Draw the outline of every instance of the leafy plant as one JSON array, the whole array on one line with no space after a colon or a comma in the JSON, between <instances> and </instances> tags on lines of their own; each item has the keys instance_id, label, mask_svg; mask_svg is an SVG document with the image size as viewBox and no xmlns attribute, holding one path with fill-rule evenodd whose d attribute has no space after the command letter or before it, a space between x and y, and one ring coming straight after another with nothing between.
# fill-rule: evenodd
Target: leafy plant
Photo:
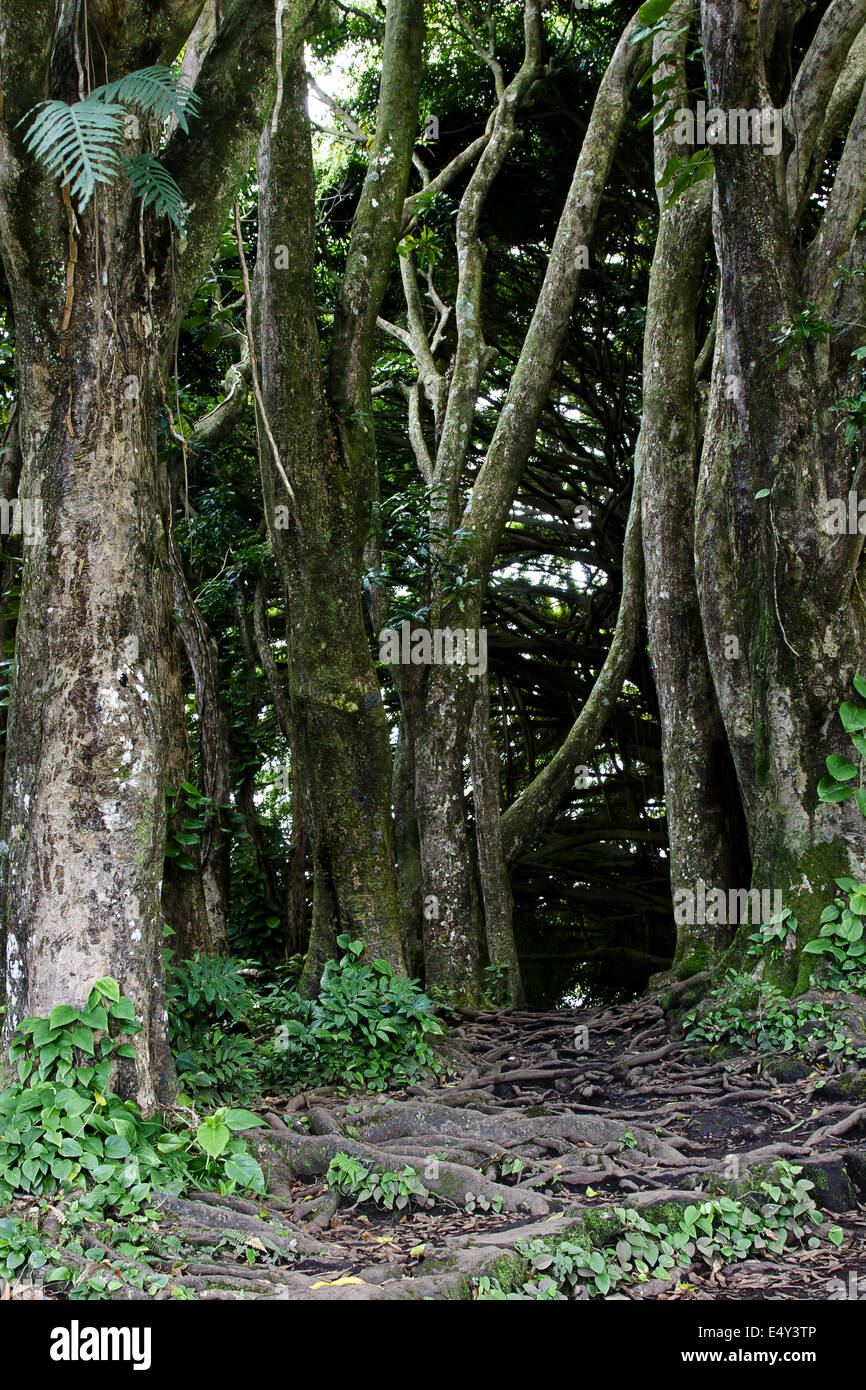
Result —
<instances>
[{"instance_id":1,"label":"leafy plant","mask_svg":"<svg viewBox=\"0 0 866 1390\"><path fill-rule=\"evenodd\" d=\"M174 860L177 866L186 870L195 870L198 866L189 853L190 849L201 844L202 834L215 814L211 798L205 796L189 783L183 782L178 789L165 788L167 831L164 857Z\"/></svg>"},{"instance_id":2,"label":"leafy plant","mask_svg":"<svg viewBox=\"0 0 866 1390\"><path fill-rule=\"evenodd\" d=\"M121 157L130 108L163 121L173 117L184 131L188 129L187 114L194 114L200 99L171 68L155 66L137 71L95 89L88 96L70 105L57 99L41 103L23 116L22 122L32 118L24 136L25 146L50 174L61 178L82 211L91 200L98 184L110 184L122 170L145 206L153 205L158 213L167 215L180 229L183 223L184 207L182 195L174 179L152 154L143 153L128 161Z\"/></svg>"},{"instance_id":3,"label":"leafy plant","mask_svg":"<svg viewBox=\"0 0 866 1390\"><path fill-rule=\"evenodd\" d=\"M829 775L819 781L817 791L818 799L824 802L840 802L853 797L859 810L866 816L866 790L863 786L863 757L866 751L866 706L847 700L840 705L839 714L844 729L849 735L858 758L858 765L837 754L829 755L825 761ZM866 700L866 679L859 674L854 676L853 683L856 693ZM856 777L859 781L857 786L851 785Z\"/></svg>"},{"instance_id":4,"label":"leafy plant","mask_svg":"<svg viewBox=\"0 0 866 1390\"><path fill-rule=\"evenodd\" d=\"M702 1044L714 1051L722 1046L741 1051L772 1052L794 1052L807 1059L815 1061L828 1057L855 1061L863 1050L854 1048L842 1019L842 1009L804 998L787 999L780 990L750 974L728 970L720 987L712 991L709 999L718 1001L706 1011L693 1010L684 1017L684 1029L687 1040L693 1044Z\"/></svg>"},{"instance_id":5,"label":"leafy plant","mask_svg":"<svg viewBox=\"0 0 866 1390\"><path fill-rule=\"evenodd\" d=\"M863 939L866 913L866 885L847 877L841 877L834 880L845 896L838 896L822 911L820 935L803 946L804 953L822 957L828 984L831 989L846 990L863 990L866 985L866 943Z\"/></svg>"},{"instance_id":6,"label":"leafy plant","mask_svg":"<svg viewBox=\"0 0 866 1390\"><path fill-rule=\"evenodd\" d=\"M131 1000L121 996L116 982L106 977L93 986L84 1011L60 1004L48 1018L26 1018L16 1031L9 1050L19 1079L0 1093L0 1201L15 1194L80 1193L76 1201L88 1210L116 1207L122 1216L132 1213L156 1191L177 1193L189 1186L209 1187L215 1180L226 1193L239 1188L265 1191L262 1171L237 1133L263 1123L248 1111L227 1108L202 1121L192 1111L178 1116L178 1128L170 1128L159 1118L145 1119L135 1102L122 1100L111 1088L112 1070L135 1058L132 1044L120 1040L140 1032Z\"/></svg>"},{"instance_id":7,"label":"leafy plant","mask_svg":"<svg viewBox=\"0 0 866 1390\"><path fill-rule=\"evenodd\" d=\"M166 994L169 1007L170 1038L179 1077L186 1088L195 1091L199 1098L218 1102L234 1098L247 1098L255 1092L258 1072L256 1048L251 1038L242 1031L232 1030L254 1010L254 994L241 971L250 968L250 962L231 958L195 956L195 960L168 964Z\"/></svg>"},{"instance_id":8,"label":"leafy plant","mask_svg":"<svg viewBox=\"0 0 866 1390\"><path fill-rule=\"evenodd\" d=\"M421 1182L415 1169L408 1165L399 1173L389 1170L377 1172L361 1160L341 1152L334 1156L327 1171L326 1181L330 1190L357 1197L358 1202L371 1201L389 1210L396 1209L401 1210L412 1204L422 1207L428 1207L434 1205L434 1199Z\"/></svg>"},{"instance_id":9,"label":"leafy plant","mask_svg":"<svg viewBox=\"0 0 866 1390\"><path fill-rule=\"evenodd\" d=\"M385 959L374 960L369 966L358 963L363 944L343 933L337 943L346 954L325 966L318 998L313 1003L295 996L291 1014L277 1030L271 1055L271 1074L292 1085L334 1079L379 1090L390 1083L407 1081L429 1073L436 1065L428 1037L444 1032L426 996L415 981L395 976Z\"/></svg>"},{"instance_id":10,"label":"leafy plant","mask_svg":"<svg viewBox=\"0 0 866 1390\"><path fill-rule=\"evenodd\" d=\"M757 930L748 937L750 945L748 954L759 959L772 955L793 938L796 938L799 922L790 908L783 908L758 926Z\"/></svg>"},{"instance_id":11,"label":"leafy plant","mask_svg":"<svg viewBox=\"0 0 866 1390\"><path fill-rule=\"evenodd\" d=\"M775 331L773 341L778 358L777 369L781 369L791 352L797 344L805 344L811 341L826 342L831 334L831 324L822 318L817 304L807 302L791 322L771 325Z\"/></svg>"},{"instance_id":12,"label":"leafy plant","mask_svg":"<svg viewBox=\"0 0 866 1390\"><path fill-rule=\"evenodd\" d=\"M798 1176L802 1169L779 1161L770 1174L739 1200L725 1196L686 1206L675 1220L654 1220L634 1209L616 1208L606 1213L615 1242L594 1249L588 1241L552 1243L538 1238L517 1245L535 1271L523 1285L524 1294L544 1300L602 1296L621 1285L645 1282L652 1277L669 1277L700 1263L708 1267L740 1261L755 1256L782 1255L793 1244L818 1249L821 1241L813 1230L824 1222L811 1194L814 1184Z\"/></svg>"},{"instance_id":13,"label":"leafy plant","mask_svg":"<svg viewBox=\"0 0 866 1390\"><path fill-rule=\"evenodd\" d=\"M673 156L668 162L658 183L659 188L670 188L665 204L666 208L672 206L683 193L699 182L714 176L714 156L711 148L701 147L688 156Z\"/></svg>"},{"instance_id":14,"label":"leafy plant","mask_svg":"<svg viewBox=\"0 0 866 1390\"><path fill-rule=\"evenodd\" d=\"M201 956L197 954L193 960L170 964L167 974L166 993L173 1041L192 1043L196 1037L217 1024L234 1023L243 1018L252 1008L252 990L241 971L250 967L251 963L242 959Z\"/></svg>"},{"instance_id":15,"label":"leafy plant","mask_svg":"<svg viewBox=\"0 0 866 1390\"><path fill-rule=\"evenodd\" d=\"M510 968L506 965L498 964L496 965L488 965L484 970L484 996L495 1007L507 1006L511 1001L511 997L508 977Z\"/></svg>"},{"instance_id":16,"label":"leafy plant","mask_svg":"<svg viewBox=\"0 0 866 1390\"><path fill-rule=\"evenodd\" d=\"M91 98L70 105L58 100L45 101L33 110L34 118L26 134L25 145L53 176L61 176L82 209L88 204L98 183L111 183L118 173L126 112L122 105Z\"/></svg>"}]
</instances>

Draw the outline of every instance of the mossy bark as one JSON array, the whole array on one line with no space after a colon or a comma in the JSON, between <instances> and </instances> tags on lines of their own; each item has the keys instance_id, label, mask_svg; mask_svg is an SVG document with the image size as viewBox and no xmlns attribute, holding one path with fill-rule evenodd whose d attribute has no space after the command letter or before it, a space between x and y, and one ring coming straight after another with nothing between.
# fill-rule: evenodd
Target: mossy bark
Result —
<instances>
[{"instance_id":1,"label":"mossy bark","mask_svg":"<svg viewBox=\"0 0 866 1390\"><path fill-rule=\"evenodd\" d=\"M717 147L714 234L721 275L718 336L697 504L698 585L707 647L748 822L754 888L779 891L800 920L800 930L779 957L768 956L764 974L788 990L802 986L808 974L801 947L815 932L821 908L835 895L834 874L866 874L866 843L862 818L851 802L825 805L816 794L827 754L851 751L838 719L838 704L850 696L852 676L863 666L866 625L858 578L863 536L827 534L827 498L846 496L862 475L863 460L842 440L833 406L852 389L851 325L827 255L801 257L792 229L799 213L785 188L784 159L757 145ZM732 19L723 16L718 0L704 0L704 37L712 105L727 109L756 109L768 104L756 14L745 7ZM805 299L820 302L833 330L829 344L810 336L794 341L784 362L775 344L780 325L794 323ZM850 199L838 208L831 197L817 241L827 247L851 222ZM736 634L742 655L738 663L724 660L725 634ZM732 958L742 960L750 924L739 927ZM857 253L856 218L851 244L836 248L840 258ZM859 185L852 210L862 209L866 191ZM799 90L800 102L809 96L815 73ZM845 319L845 350L835 335ZM855 340L866 339L861 316Z\"/></svg>"},{"instance_id":2,"label":"mossy bark","mask_svg":"<svg viewBox=\"0 0 866 1390\"><path fill-rule=\"evenodd\" d=\"M303 988L310 990L340 931L363 939L370 957L384 956L396 971L405 971L397 897L391 802L391 757L385 713L367 639L361 600L362 560L369 530L374 463L369 378L376 316L396 242L411 157L420 66L421 10L414 0L389 6L380 110L370 170L356 218L335 324L329 373L323 376L313 293L315 189L302 53L291 59L277 132L266 127L259 149L259 243L256 271L257 348L267 420L261 418L263 483L269 530L281 574L288 616L291 719L298 766L307 796L316 880L312 937Z\"/></svg>"},{"instance_id":3,"label":"mossy bark","mask_svg":"<svg viewBox=\"0 0 866 1390\"><path fill-rule=\"evenodd\" d=\"M722 890L750 883L748 844L735 774L708 662L695 575L694 542L695 483L700 435L695 326L710 237L711 183L701 182L667 206L669 188L659 188L660 221L650 278L643 357L643 414L639 444L643 473L642 518L648 638L659 704L672 893L683 889L696 894L698 880ZM672 969L677 976L707 968L732 941L729 927L696 922L677 922L677 945ZM685 65L690 2L678 0L673 14L683 31L674 40L666 33L657 37L653 57L661 63L654 80L675 79L667 97L673 110L686 102ZM655 136L655 172L657 181L678 151L671 126Z\"/></svg>"}]
</instances>

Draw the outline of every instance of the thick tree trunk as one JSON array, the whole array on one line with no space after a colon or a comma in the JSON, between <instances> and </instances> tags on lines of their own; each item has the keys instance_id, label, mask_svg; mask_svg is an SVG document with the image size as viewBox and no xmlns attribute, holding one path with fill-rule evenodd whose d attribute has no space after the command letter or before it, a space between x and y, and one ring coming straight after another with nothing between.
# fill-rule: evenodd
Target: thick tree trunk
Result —
<instances>
[{"instance_id":1,"label":"thick tree trunk","mask_svg":"<svg viewBox=\"0 0 866 1390\"><path fill-rule=\"evenodd\" d=\"M765 972L788 990L806 984L809 958L800 949L816 931L821 908L835 896L834 875L851 871L859 880L866 871L866 842L862 818L851 802L826 805L816 797L826 754L850 751L836 714L863 662L866 627L856 576L864 537L827 535L827 497L843 497L862 477L863 462L843 442L831 407L852 390L851 364L838 341L795 340L784 363L773 344L779 324L792 324L807 299L836 321L840 302L833 289L834 264L856 250L856 229L864 207L863 100L818 234L805 258L795 246L790 230L799 202L798 171L809 166L805 146L789 161L787 198L778 160L759 146L719 146L716 152L715 240L722 278L718 339L698 498L696 542L700 598L709 655L749 822L753 888L780 891L800 920L800 930ZM703 0L703 31L711 104L727 110L760 107L765 93L755 14L743 6L731 18L718 0ZM807 142L821 115L821 82L832 84L845 58L844 46L796 88L798 145ZM847 25L847 44L863 23L863 7L836 5L834 14ZM724 660L724 634L737 634L742 657L737 665ZM751 925L739 928L733 958L741 958ZM854 342L863 341L862 311Z\"/></svg>"},{"instance_id":2,"label":"thick tree trunk","mask_svg":"<svg viewBox=\"0 0 866 1390\"><path fill-rule=\"evenodd\" d=\"M145 1107L170 1100L173 1090L163 991L161 890L165 831L164 791L167 744L165 698L156 653L172 650L170 581L164 534L159 515L154 434L158 401L146 292L140 266L137 219L129 227L130 206L111 190L100 198L100 239L112 254L96 274L94 205L82 216L72 313L67 331L57 332L64 307L55 276L38 288L12 256L12 286L20 369L24 459L22 495L42 502L45 535L25 559L9 731L3 814L3 913L7 931L7 1030L27 1014L47 1014L60 1001L82 1007L95 980L111 975L132 999L143 1030L136 1039L136 1078L125 1082ZM68 230L60 194L46 198L45 216L55 225L54 261L63 266Z\"/></svg>"},{"instance_id":3,"label":"thick tree trunk","mask_svg":"<svg viewBox=\"0 0 866 1390\"><path fill-rule=\"evenodd\" d=\"M121 168L78 206L24 150L22 119L45 98L80 99L100 74L125 76L147 64L175 62L203 6L194 0L159 6L132 0L112 9L34 0L4 0L0 23L3 99L0 109L0 238L15 320L23 451L22 495L43 504L45 539L25 561L5 770L0 911L7 939L7 1034L25 1013L48 1013L56 1003L83 1004L95 979L112 974L133 1002L142 1030L135 1038L136 1064L124 1063L119 1083L146 1107L171 1099L175 1082L167 1042L163 977L161 892L165 835L164 793L169 752L163 671L156 653L172 653L171 586L155 444L160 399L159 374L183 309L209 266L234 189L240 185L276 86L274 11L255 0L235 0L196 66L201 118L188 131L174 130L164 155L186 202L185 237L172 239L142 208ZM285 53L296 47L312 10L305 0L290 0L282 12ZM127 137L126 154L145 144L146 119Z\"/></svg>"},{"instance_id":4,"label":"thick tree trunk","mask_svg":"<svg viewBox=\"0 0 866 1390\"><path fill-rule=\"evenodd\" d=\"M344 452L344 437L337 438L324 394L312 292L314 188L304 69L299 55L288 75L278 133L264 132L259 153L259 249L256 267L257 345L267 422L262 418L263 481L270 533L281 573L288 614L291 720L297 763L306 792L316 876L312 938L304 988L312 988L309 975L328 959L334 936L342 931L364 940L369 957L385 957L396 971L405 972L397 904L391 812L391 761L385 713L373 667L361 606L360 568L369 525L368 496L358 490L355 465ZM285 487L284 471L291 480L294 501ZM279 455L279 467L267 434L269 429Z\"/></svg>"},{"instance_id":5,"label":"thick tree trunk","mask_svg":"<svg viewBox=\"0 0 866 1390\"><path fill-rule=\"evenodd\" d=\"M649 645L659 705L673 902L681 890L696 895L699 881L724 891L749 884L748 846L736 779L708 662L695 576L694 539L695 484L700 431L695 366L695 321L710 232L712 183L701 182L667 208L668 187L659 190L660 222L650 279L643 357L643 413L639 447L643 469L642 523ZM684 977L710 966L733 939L729 926L677 921L677 948L672 970ZM656 82L673 75L678 81L668 94L673 110L686 102L684 63L688 32L673 40L666 32L655 39L654 62L669 57L656 72ZM669 160L679 153L671 127L655 136L655 175L659 181ZM692 0L677 0L673 17L687 25Z\"/></svg>"}]
</instances>

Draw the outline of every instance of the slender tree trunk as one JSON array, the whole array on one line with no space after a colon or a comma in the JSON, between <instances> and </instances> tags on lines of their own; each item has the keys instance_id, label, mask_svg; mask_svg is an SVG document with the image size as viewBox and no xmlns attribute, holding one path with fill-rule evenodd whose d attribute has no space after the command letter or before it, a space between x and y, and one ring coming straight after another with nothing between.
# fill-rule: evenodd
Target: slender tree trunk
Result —
<instances>
[{"instance_id":1,"label":"slender tree trunk","mask_svg":"<svg viewBox=\"0 0 866 1390\"><path fill-rule=\"evenodd\" d=\"M468 747L469 726L477 688L463 665L432 665L427 670L422 703L415 726L415 793L424 899L424 948L426 988L443 987L468 1004L479 1003L483 994L482 969L483 916L477 881L475 847L466 822L464 760Z\"/></svg>"},{"instance_id":2,"label":"slender tree trunk","mask_svg":"<svg viewBox=\"0 0 866 1390\"><path fill-rule=\"evenodd\" d=\"M506 971L505 990L507 1003L524 1007L526 1000L514 936L513 905L510 876L503 849L501 822L501 783L498 755L490 731L489 681L486 673L478 679L478 689L470 733L470 749L479 869L483 898L488 960L491 967L501 967Z\"/></svg>"},{"instance_id":3,"label":"slender tree trunk","mask_svg":"<svg viewBox=\"0 0 866 1390\"><path fill-rule=\"evenodd\" d=\"M324 390L312 292L314 253L314 186L304 68L299 54L288 75L278 131L265 130L259 150L259 249L256 267L257 344L266 417L261 419L264 492L270 532L281 574L288 613L291 719L298 770L307 793L316 881L311 946L303 987L312 989L311 976L331 955L335 935L342 931L364 940L369 957L384 957L397 971L405 971L397 903L391 811L391 758L384 708L373 668L361 603L360 571L369 525L368 490L360 485L356 425L335 431ZM285 488L284 473L291 481L293 498Z\"/></svg>"},{"instance_id":4,"label":"slender tree trunk","mask_svg":"<svg viewBox=\"0 0 866 1390\"><path fill-rule=\"evenodd\" d=\"M404 955L411 975L421 975L423 968L423 936L422 929L424 904L418 823L415 800L415 768L414 741L407 718L401 718L394 758L392 787L397 865L397 887Z\"/></svg>"},{"instance_id":5,"label":"slender tree trunk","mask_svg":"<svg viewBox=\"0 0 866 1390\"><path fill-rule=\"evenodd\" d=\"M230 801L229 739L225 710L220 696L217 647L199 612L190 589L169 518L168 546L171 569L173 602L181 638L192 675L198 716L201 792L212 802L199 849L199 875L206 919L189 924L195 931L177 930L175 949L181 958L190 958L198 952L210 955L228 955L227 919L230 876L230 835L221 822ZM169 784L177 788L179 781ZM193 874L190 869L180 873Z\"/></svg>"}]
</instances>

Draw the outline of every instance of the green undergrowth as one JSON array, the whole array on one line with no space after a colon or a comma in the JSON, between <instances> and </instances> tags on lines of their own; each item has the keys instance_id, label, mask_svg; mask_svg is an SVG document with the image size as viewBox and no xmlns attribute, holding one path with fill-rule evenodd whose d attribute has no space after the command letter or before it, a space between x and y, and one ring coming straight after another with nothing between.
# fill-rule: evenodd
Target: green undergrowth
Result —
<instances>
[{"instance_id":1,"label":"green undergrowth","mask_svg":"<svg viewBox=\"0 0 866 1390\"><path fill-rule=\"evenodd\" d=\"M242 1133L264 1123L255 1114L235 1106L220 1106L206 1113L190 1099L160 1115L145 1116L134 1100L122 1099L111 1084L125 1068L131 1076L135 1053L130 1039L141 1031L132 1002L121 995L116 980L97 980L83 1010L60 1004L47 1018L25 1018L13 1036L9 1055L17 1076L0 1094L0 1208L11 1213L13 1199L47 1199L62 1216L66 1237L95 1221L132 1219L161 1195L177 1195L189 1189L252 1193L265 1193L263 1169L247 1149ZM11 1280L23 1262L34 1268L41 1249L43 1265L49 1258L34 1231L17 1214L8 1214L0 1231L0 1274Z\"/></svg>"},{"instance_id":2,"label":"green undergrowth","mask_svg":"<svg viewBox=\"0 0 866 1390\"><path fill-rule=\"evenodd\" d=\"M395 975L385 959L362 962L362 943L344 934L337 939L343 956L325 967L318 997L312 1001L300 995L283 973L266 972L253 961L200 958L169 967L169 993L172 1040L179 1076L185 1088L217 1100L249 1098L260 1093L288 1092L329 1082L376 1091L420 1079L441 1068L430 1043L445 1030L416 981Z\"/></svg>"},{"instance_id":3,"label":"green undergrowth","mask_svg":"<svg viewBox=\"0 0 866 1390\"><path fill-rule=\"evenodd\" d=\"M569 1232L569 1239L537 1238L516 1244L521 1261L516 1278L491 1275L475 1278L475 1297L479 1300L533 1299L545 1301L609 1297L625 1286L639 1285L655 1279L672 1280L681 1275L680 1287L688 1287L688 1271L694 1267L717 1268L751 1258L777 1258L795 1248L819 1249L825 1238L838 1245L843 1238L840 1227L824 1228L824 1218L812 1196L813 1184L799 1176L802 1169L781 1161L738 1200L726 1195L682 1207L669 1203L652 1213L619 1206L593 1214L583 1230Z\"/></svg>"},{"instance_id":4,"label":"green undergrowth","mask_svg":"<svg viewBox=\"0 0 866 1390\"><path fill-rule=\"evenodd\" d=\"M728 970L720 986L709 993L708 1003L688 1012L683 1019L684 1034L688 1042L714 1053L718 1051L769 1053L791 1053L812 1064L824 1064L837 1060L845 1064L866 1059L866 1048L855 1045L844 1017L844 1003L804 997L788 998L776 987L747 973Z\"/></svg>"}]
</instances>

